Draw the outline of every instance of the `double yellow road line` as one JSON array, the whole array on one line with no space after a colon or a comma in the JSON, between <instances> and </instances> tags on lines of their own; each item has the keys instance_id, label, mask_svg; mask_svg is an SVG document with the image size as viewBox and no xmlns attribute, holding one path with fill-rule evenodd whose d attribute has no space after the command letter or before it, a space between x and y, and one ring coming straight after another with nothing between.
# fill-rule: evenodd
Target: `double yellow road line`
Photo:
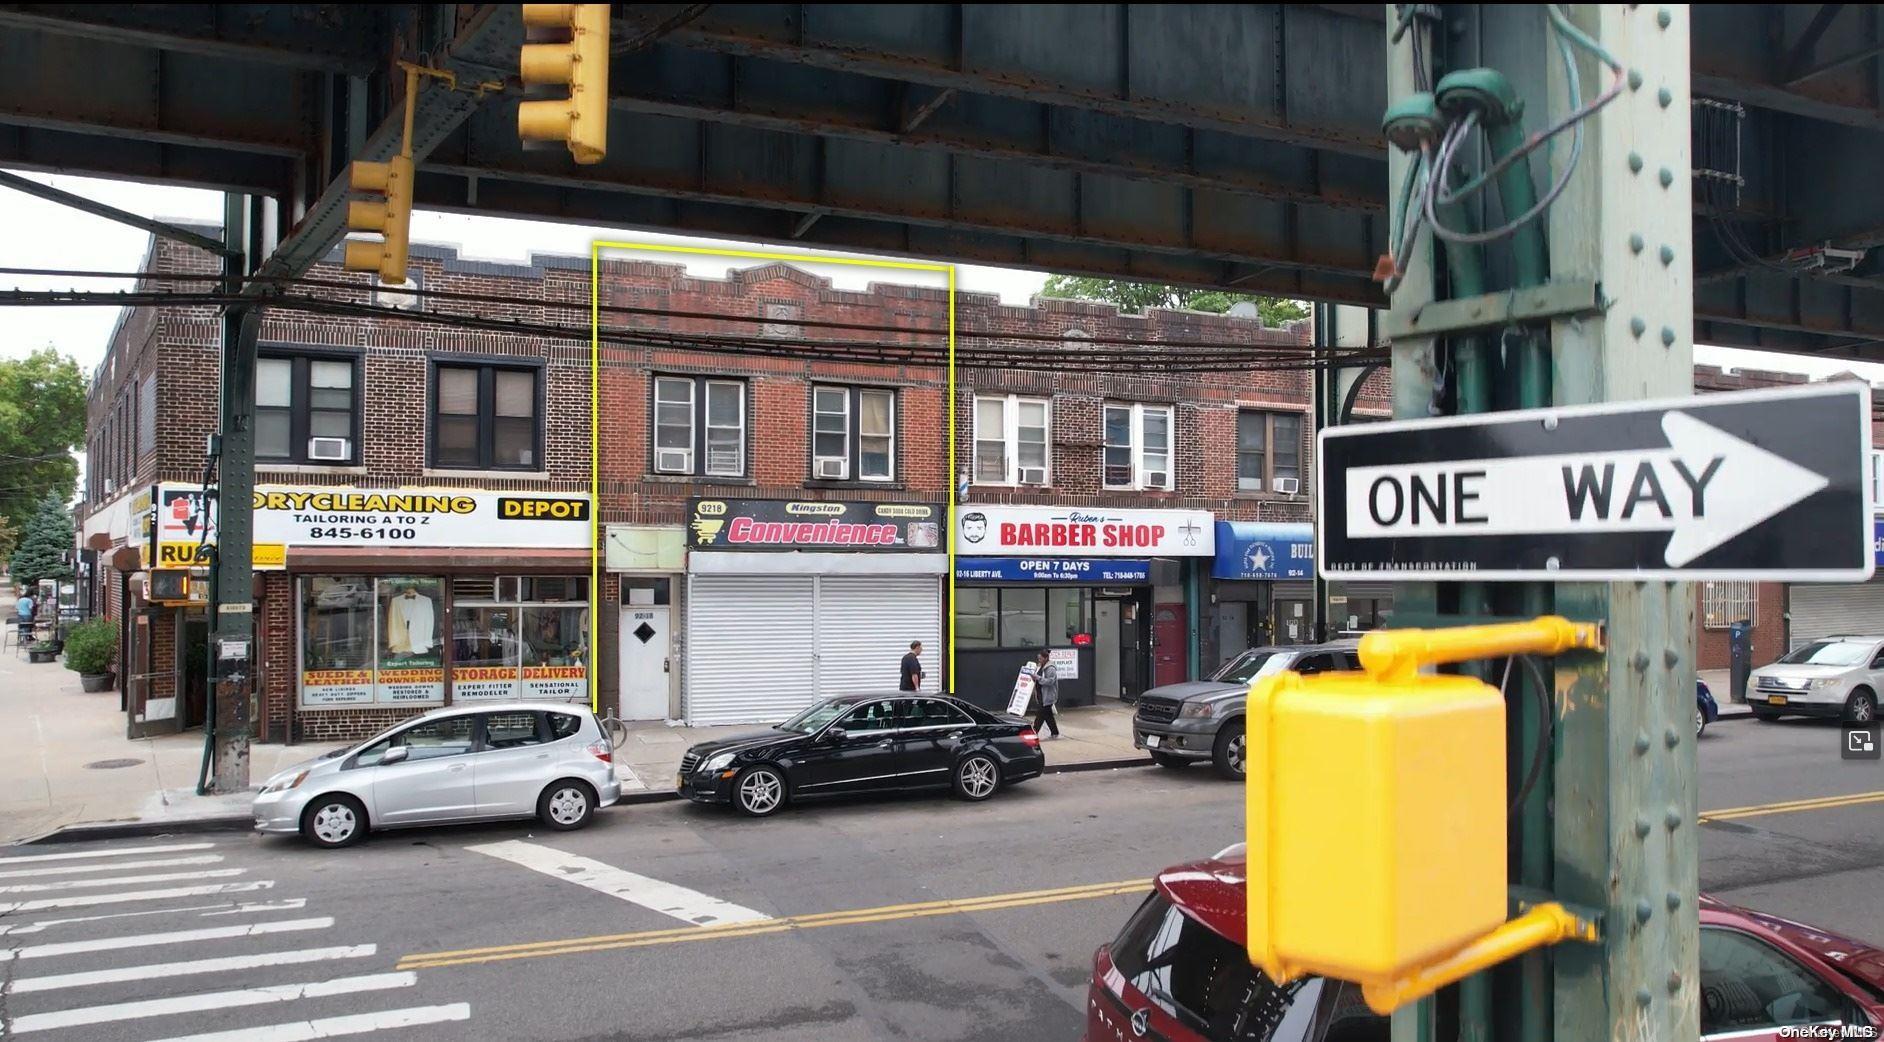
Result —
<instances>
[{"instance_id":1,"label":"double yellow road line","mask_svg":"<svg viewBox=\"0 0 1884 1042\"><path fill-rule=\"evenodd\" d=\"M1114 882L793 916L713 927L683 927L407 955L395 967L400 970L431 969L603 951L776 934L838 926L852 926L1076 901L1145 892L1151 885L1149 878ZM1821 797L1709 811L1699 815L1702 823L1795 812L1884 803L1884 790L1850 795Z\"/></svg>"},{"instance_id":2,"label":"double yellow road line","mask_svg":"<svg viewBox=\"0 0 1884 1042\"><path fill-rule=\"evenodd\" d=\"M1829 796L1702 812L1698 820L1704 823L1802 811L1828 809L1884 802L1884 791L1869 792L1839 796Z\"/></svg>"},{"instance_id":3,"label":"double yellow road line","mask_svg":"<svg viewBox=\"0 0 1884 1042\"><path fill-rule=\"evenodd\" d=\"M686 927L410 955L401 958L397 970L427 969L670 944L757 936L836 926L848 926L1057 903L1146 892L1152 884L1149 878L1079 886L803 915L714 927Z\"/></svg>"}]
</instances>

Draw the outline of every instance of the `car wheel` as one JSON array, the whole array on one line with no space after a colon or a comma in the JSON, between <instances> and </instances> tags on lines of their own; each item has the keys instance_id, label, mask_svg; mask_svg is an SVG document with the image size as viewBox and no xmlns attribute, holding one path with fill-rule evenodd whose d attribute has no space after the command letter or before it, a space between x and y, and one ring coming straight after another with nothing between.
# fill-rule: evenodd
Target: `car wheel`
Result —
<instances>
[{"instance_id":1,"label":"car wheel","mask_svg":"<svg viewBox=\"0 0 1884 1042\"><path fill-rule=\"evenodd\" d=\"M971 801L982 801L992 796L1000 787L1000 769L993 759L984 754L977 753L966 757L957 764L954 779L954 790L958 796Z\"/></svg>"},{"instance_id":2,"label":"car wheel","mask_svg":"<svg viewBox=\"0 0 1884 1042\"><path fill-rule=\"evenodd\" d=\"M1151 753L1152 760L1158 765L1165 768L1178 769L1188 767L1191 761L1185 758L1155 751Z\"/></svg>"},{"instance_id":3,"label":"car wheel","mask_svg":"<svg viewBox=\"0 0 1884 1042\"><path fill-rule=\"evenodd\" d=\"M1705 712L1698 707L1695 712L1695 732L1697 739L1703 734L1706 726L1706 721Z\"/></svg>"},{"instance_id":4,"label":"car wheel","mask_svg":"<svg viewBox=\"0 0 1884 1042\"><path fill-rule=\"evenodd\" d=\"M786 797L785 781L780 773L770 766L761 765L748 768L737 777L734 784L734 804L744 814L754 817L764 817L775 813L784 805Z\"/></svg>"},{"instance_id":5,"label":"car wheel","mask_svg":"<svg viewBox=\"0 0 1884 1042\"><path fill-rule=\"evenodd\" d=\"M1236 720L1219 732L1213 751L1213 762L1220 775L1233 780L1244 780L1245 774L1246 730L1242 720Z\"/></svg>"},{"instance_id":6,"label":"car wheel","mask_svg":"<svg viewBox=\"0 0 1884 1042\"><path fill-rule=\"evenodd\" d=\"M1845 716L1849 722L1860 724L1870 724L1877 720L1877 704L1876 695L1868 688L1861 687L1854 691L1846 703Z\"/></svg>"},{"instance_id":7,"label":"car wheel","mask_svg":"<svg viewBox=\"0 0 1884 1042\"><path fill-rule=\"evenodd\" d=\"M353 845L363 839L368 830L368 821L363 805L355 798L342 794L336 794L315 800L303 813L301 831L304 838L319 846L332 849Z\"/></svg>"},{"instance_id":8,"label":"car wheel","mask_svg":"<svg viewBox=\"0 0 1884 1042\"><path fill-rule=\"evenodd\" d=\"M563 780L548 786L539 797L536 814L545 827L559 831L574 831L588 824L593 815L596 804L594 793L586 783L570 780Z\"/></svg>"}]
</instances>

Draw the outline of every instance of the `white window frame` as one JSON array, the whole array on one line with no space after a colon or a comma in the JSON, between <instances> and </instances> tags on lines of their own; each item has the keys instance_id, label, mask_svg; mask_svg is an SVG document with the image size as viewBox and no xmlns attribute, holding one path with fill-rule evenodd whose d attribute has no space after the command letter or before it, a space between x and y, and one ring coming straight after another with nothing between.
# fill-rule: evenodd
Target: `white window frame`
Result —
<instances>
[{"instance_id":1,"label":"white window frame","mask_svg":"<svg viewBox=\"0 0 1884 1042\"><path fill-rule=\"evenodd\" d=\"M656 473L680 475L691 475L695 473L697 460L695 454L699 400L696 391L697 381L690 377L656 377L654 393L652 462ZM686 446L684 450L669 449L664 451L685 451L687 460L686 466L680 469L662 468L659 464L662 451L659 434L661 430L660 414L662 405L661 388L663 384L683 384L687 390L687 431ZM678 405L676 400L664 404Z\"/></svg>"},{"instance_id":2,"label":"white window frame","mask_svg":"<svg viewBox=\"0 0 1884 1042\"><path fill-rule=\"evenodd\" d=\"M835 385L814 385L812 392L812 437L813 477L822 480L846 480L850 479L851 413L852 388ZM828 436L833 433L840 437L840 451L837 455L821 454L815 450L820 436ZM837 459L843 465L843 473L834 478L824 478L820 464L829 459ZM841 417L842 426L835 432L820 430L819 419L833 415ZM819 408L819 400L822 395L834 395L839 399L840 409L835 413Z\"/></svg>"},{"instance_id":3,"label":"white window frame","mask_svg":"<svg viewBox=\"0 0 1884 1042\"><path fill-rule=\"evenodd\" d=\"M1102 408L1100 466L1102 486L1110 490L1173 490L1175 486L1175 407L1137 403L1108 402ZM1148 482L1146 420L1151 415L1160 415L1166 420L1166 435L1162 453L1165 458L1164 482L1155 485ZM1129 480L1123 483L1112 482L1108 474L1106 451L1123 447L1129 451L1131 472ZM1112 410L1125 410L1128 414L1127 444L1119 445L1106 440L1109 428L1108 415Z\"/></svg>"},{"instance_id":4,"label":"white window frame","mask_svg":"<svg viewBox=\"0 0 1884 1042\"><path fill-rule=\"evenodd\" d=\"M894 482L896 473L897 394L893 390L885 388L861 388L856 392L859 403L857 419L856 457L858 478L863 481L880 482ZM873 395L881 395L888 398L889 406L887 413L889 427L887 435L871 435L863 431L862 399ZM865 469L865 439L886 438L888 443L886 454L888 471L880 475L867 473Z\"/></svg>"},{"instance_id":5,"label":"white window frame","mask_svg":"<svg viewBox=\"0 0 1884 1042\"><path fill-rule=\"evenodd\" d=\"M702 475L710 477L744 477L746 470L746 436L747 432L746 385L739 381L709 380L705 383L705 392L701 397L699 421L706 436L702 444L703 457L700 461ZM715 388L726 388L732 391L738 404L738 419L736 427L715 427L711 421L711 399ZM712 434L715 429L722 430L732 429L737 431L735 461L731 468L715 468L712 458Z\"/></svg>"},{"instance_id":6,"label":"white window frame","mask_svg":"<svg viewBox=\"0 0 1884 1042\"><path fill-rule=\"evenodd\" d=\"M972 452L970 466L972 481L976 485L1014 487L1019 485L1020 412L1023 406L1036 405L1041 407L1042 417L1040 428L1043 433L1043 465L1045 480L1039 487L1050 487L1052 483L1052 404L1049 399L1016 395L977 395L973 400L973 420L975 428L971 437ZM981 433L981 405L984 401L1002 403L1002 428L999 438L984 439L991 442L998 441L1002 444L1003 476L1000 481L982 480L980 467Z\"/></svg>"},{"instance_id":7,"label":"white window frame","mask_svg":"<svg viewBox=\"0 0 1884 1042\"><path fill-rule=\"evenodd\" d=\"M1734 623L1744 618L1754 625L1758 625L1758 583L1751 581L1706 581L1701 584L1701 606L1704 630L1726 630Z\"/></svg>"}]
</instances>

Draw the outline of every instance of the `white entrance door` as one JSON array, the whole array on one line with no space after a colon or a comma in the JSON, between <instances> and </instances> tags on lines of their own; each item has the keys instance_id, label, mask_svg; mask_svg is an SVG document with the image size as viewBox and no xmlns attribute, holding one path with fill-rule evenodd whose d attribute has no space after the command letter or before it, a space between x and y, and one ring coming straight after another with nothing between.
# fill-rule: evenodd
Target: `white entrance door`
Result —
<instances>
[{"instance_id":1,"label":"white entrance door","mask_svg":"<svg viewBox=\"0 0 1884 1042\"><path fill-rule=\"evenodd\" d=\"M669 705L669 671L671 667L669 606L642 606L623 607L620 625L620 717L629 720L660 720L667 718Z\"/></svg>"}]
</instances>

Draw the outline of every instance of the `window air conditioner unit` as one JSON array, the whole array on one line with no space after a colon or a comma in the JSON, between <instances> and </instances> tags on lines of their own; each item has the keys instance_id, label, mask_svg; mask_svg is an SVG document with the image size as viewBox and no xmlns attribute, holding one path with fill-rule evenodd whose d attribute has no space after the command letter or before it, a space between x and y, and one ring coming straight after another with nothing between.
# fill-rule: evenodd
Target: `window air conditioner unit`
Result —
<instances>
[{"instance_id":1,"label":"window air conditioner unit","mask_svg":"<svg viewBox=\"0 0 1884 1042\"><path fill-rule=\"evenodd\" d=\"M1026 485L1047 485L1047 470L1043 467L1021 467L1019 471L1019 483Z\"/></svg>"},{"instance_id":2,"label":"window air conditioner unit","mask_svg":"<svg viewBox=\"0 0 1884 1042\"><path fill-rule=\"evenodd\" d=\"M846 475L846 459L825 457L816 460L816 476L820 479L843 479Z\"/></svg>"},{"instance_id":3,"label":"window air conditioner unit","mask_svg":"<svg viewBox=\"0 0 1884 1042\"><path fill-rule=\"evenodd\" d=\"M1148 472L1146 476L1146 487L1154 489L1165 489L1170 483L1170 476L1168 472Z\"/></svg>"},{"instance_id":4,"label":"window air conditioner unit","mask_svg":"<svg viewBox=\"0 0 1884 1042\"><path fill-rule=\"evenodd\" d=\"M686 473L691 469L690 464L689 453L684 450L661 450L656 452L656 471L670 473Z\"/></svg>"},{"instance_id":5,"label":"window air conditioner unit","mask_svg":"<svg viewBox=\"0 0 1884 1042\"><path fill-rule=\"evenodd\" d=\"M330 437L315 437L308 440L308 456L309 460L330 461L346 461L351 457L350 439Z\"/></svg>"},{"instance_id":6,"label":"window air conditioner unit","mask_svg":"<svg viewBox=\"0 0 1884 1042\"><path fill-rule=\"evenodd\" d=\"M1299 478L1277 478L1274 482L1275 491L1288 495L1296 495L1299 491Z\"/></svg>"}]
</instances>

